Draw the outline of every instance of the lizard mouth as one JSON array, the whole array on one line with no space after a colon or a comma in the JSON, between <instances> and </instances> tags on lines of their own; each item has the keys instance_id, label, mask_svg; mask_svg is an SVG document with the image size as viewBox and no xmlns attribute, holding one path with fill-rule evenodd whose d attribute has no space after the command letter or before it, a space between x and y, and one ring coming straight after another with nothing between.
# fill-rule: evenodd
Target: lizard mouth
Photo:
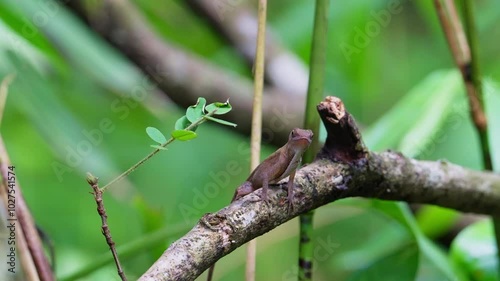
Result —
<instances>
[{"instance_id":1,"label":"lizard mouth","mask_svg":"<svg viewBox=\"0 0 500 281\"><path fill-rule=\"evenodd\" d=\"M310 145L311 141L310 139L306 138L301 138L295 141L301 145L306 145L306 146Z\"/></svg>"}]
</instances>

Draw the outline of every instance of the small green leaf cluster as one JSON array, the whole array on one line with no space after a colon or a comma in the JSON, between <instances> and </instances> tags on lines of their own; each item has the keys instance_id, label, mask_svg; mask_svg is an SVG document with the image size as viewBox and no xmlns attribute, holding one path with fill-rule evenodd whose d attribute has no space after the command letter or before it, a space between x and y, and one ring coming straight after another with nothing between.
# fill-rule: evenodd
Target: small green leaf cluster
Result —
<instances>
[{"instance_id":1,"label":"small green leaf cluster","mask_svg":"<svg viewBox=\"0 0 500 281\"><path fill-rule=\"evenodd\" d=\"M175 130L171 132L171 139L168 141L161 131L154 127L147 127L146 132L152 140L160 145L151 145L152 147L163 150L165 149L165 145L174 140L178 140L185 141L193 139L197 137L195 131L199 125L207 120L219 123L224 125L236 127L236 124L220 119L212 117L214 115L222 115L231 111L232 107L228 100L225 102L216 102L206 105L206 98L199 97L195 105L189 106L186 111L186 114L178 119L174 125Z\"/></svg>"}]
</instances>

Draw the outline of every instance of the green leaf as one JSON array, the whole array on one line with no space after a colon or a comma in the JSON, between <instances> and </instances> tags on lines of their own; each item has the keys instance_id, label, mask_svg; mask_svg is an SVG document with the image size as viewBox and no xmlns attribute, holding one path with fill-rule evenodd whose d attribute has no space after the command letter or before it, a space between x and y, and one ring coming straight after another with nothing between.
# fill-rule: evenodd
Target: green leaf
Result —
<instances>
[{"instance_id":1,"label":"green leaf","mask_svg":"<svg viewBox=\"0 0 500 281\"><path fill-rule=\"evenodd\" d=\"M431 238L435 238L448 232L456 223L460 216L458 212L451 209L435 206L429 205L422 208L417 212L416 216L418 225L421 230L427 237Z\"/></svg>"},{"instance_id":2,"label":"green leaf","mask_svg":"<svg viewBox=\"0 0 500 281\"><path fill-rule=\"evenodd\" d=\"M153 127L147 127L146 130L146 132L151 139L156 142L160 144L162 144L166 142L167 141L166 138L157 128Z\"/></svg>"},{"instance_id":3,"label":"green leaf","mask_svg":"<svg viewBox=\"0 0 500 281\"><path fill-rule=\"evenodd\" d=\"M379 280L381 273L385 274L383 280L416 280L416 274L418 267L419 254L417 245L412 243L412 244L396 249L396 251L388 253L378 259L372 264L364 268L361 268L354 273L348 280L352 281L373 280ZM361 248L364 252L364 248Z\"/></svg>"},{"instance_id":4,"label":"green leaf","mask_svg":"<svg viewBox=\"0 0 500 281\"><path fill-rule=\"evenodd\" d=\"M162 150L168 150L168 149L162 146L158 145L149 145L153 148L154 148Z\"/></svg>"},{"instance_id":5,"label":"green leaf","mask_svg":"<svg viewBox=\"0 0 500 281\"><path fill-rule=\"evenodd\" d=\"M210 116L205 116L205 118L211 121L213 121L224 125L236 127L238 125L236 124L231 122L216 118L214 118Z\"/></svg>"},{"instance_id":6,"label":"green leaf","mask_svg":"<svg viewBox=\"0 0 500 281\"><path fill-rule=\"evenodd\" d=\"M213 114L220 115L225 114L231 111L232 109L232 107L229 102L229 98L225 103L219 102L215 102L210 104L205 107L206 112L211 112L217 109L217 111Z\"/></svg>"},{"instance_id":7,"label":"green leaf","mask_svg":"<svg viewBox=\"0 0 500 281\"><path fill-rule=\"evenodd\" d=\"M198 99L196 104L188 107L186 111L186 116L189 121L193 123L195 122L203 116L204 110L206 104L206 100L204 98L200 97Z\"/></svg>"},{"instance_id":8,"label":"green leaf","mask_svg":"<svg viewBox=\"0 0 500 281\"><path fill-rule=\"evenodd\" d=\"M177 120L174 127L176 131L177 130L183 130L188 127L191 123L186 116L183 116Z\"/></svg>"},{"instance_id":9,"label":"green leaf","mask_svg":"<svg viewBox=\"0 0 500 281\"><path fill-rule=\"evenodd\" d=\"M496 253L496 246L492 221L489 219L482 220L467 227L455 238L451 245L450 254L450 259L456 269L466 276L465 280L483 280L492 281L497 280L497 267L498 261Z\"/></svg>"},{"instance_id":10,"label":"green leaf","mask_svg":"<svg viewBox=\"0 0 500 281\"><path fill-rule=\"evenodd\" d=\"M197 135L195 132L187 130L176 130L171 133L172 137L176 139L181 141L185 141L193 139L197 137Z\"/></svg>"},{"instance_id":11,"label":"green leaf","mask_svg":"<svg viewBox=\"0 0 500 281\"><path fill-rule=\"evenodd\" d=\"M389 202L377 200L371 200L370 202L373 208L382 212L396 220L411 233L419 248L419 271L416 276L428 274L433 276L428 278L423 278L423 280L455 280L453 269L449 261L441 250L421 232L407 204L400 202Z\"/></svg>"},{"instance_id":12,"label":"green leaf","mask_svg":"<svg viewBox=\"0 0 500 281\"><path fill-rule=\"evenodd\" d=\"M390 148L399 150L409 157L416 157L428 153L439 141L439 133L453 109L450 105L455 100L463 96L463 86L458 71L454 70L437 71L428 76L416 86L411 89L399 102L368 129L364 133L364 139L368 146L373 150L389 149Z\"/></svg>"}]
</instances>

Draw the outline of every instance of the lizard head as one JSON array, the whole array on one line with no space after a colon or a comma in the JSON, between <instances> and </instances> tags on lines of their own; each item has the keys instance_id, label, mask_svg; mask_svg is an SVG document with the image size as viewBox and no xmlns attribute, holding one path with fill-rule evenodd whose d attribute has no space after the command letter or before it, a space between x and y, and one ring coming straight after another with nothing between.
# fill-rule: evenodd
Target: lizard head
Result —
<instances>
[{"instance_id":1,"label":"lizard head","mask_svg":"<svg viewBox=\"0 0 500 281\"><path fill-rule=\"evenodd\" d=\"M313 136L313 132L310 130L306 130L298 128L294 128L290 133L288 143L296 150L304 150L308 148L312 140Z\"/></svg>"}]
</instances>

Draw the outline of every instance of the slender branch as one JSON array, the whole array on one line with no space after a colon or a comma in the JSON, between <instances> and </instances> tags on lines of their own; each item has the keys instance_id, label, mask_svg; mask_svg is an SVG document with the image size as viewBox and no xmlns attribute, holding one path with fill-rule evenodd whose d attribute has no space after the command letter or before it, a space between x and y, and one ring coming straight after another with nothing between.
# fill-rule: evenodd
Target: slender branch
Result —
<instances>
[{"instance_id":1,"label":"slender branch","mask_svg":"<svg viewBox=\"0 0 500 281\"><path fill-rule=\"evenodd\" d=\"M464 32L455 7L452 1L448 0L434 0L434 4L444 33L451 51L455 64L460 68L470 61L470 52L469 47L467 43L466 37ZM442 2L444 1L444 6Z\"/></svg>"},{"instance_id":2,"label":"slender branch","mask_svg":"<svg viewBox=\"0 0 500 281\"><path fill-rule=\"evenodd\" d=\"M481 77L479 64L478 47L479 49L476 28L476 22L474 18L474 3L471 1L462 1L463 5L463 11L464 23L470 48L471 60L469 65L470 73L467 78L472 85L474 96L473 98L469 98L470 102L470 109L472 113L472 121L473 121L480 139L481 148L484 168L491 171L493 170L493 166L490 146L488 134L487 118L484 109L483 88L481 82ZM500 249L500 217L493 217L493 222L497 249ZM500 263L498 263L497 268L499 279L500 277ZM500 262L500 251L497 251L497 258Z\"/></svg>"},{"instance_id":3,"label":"slender branch","mask_svg":"<svg viewBox=\"0 0 500 281\"><path fill-rule=\"evenodd\" d=\"M21 266L23 270L23 274L27 281L38 281L40 280L35 264L28 247L28 243L26 238L20 226L15 229L16 250L20 261ZM5 185L5 181L0 182L0 189L1 207L4 208L6 214L9 214L8 209L8 186ZM15 218L8 218L10 222L15 220ZM4 169L8 169L6 166ZM4 218L2 215L2 219Z\"/></svg>"},{"instance_id":4,"label":"slender branch","mask_svg":"<svg viewBox=\"0 0 500 281\"><path fill-rule=\"evenodd\" d=\"M101 218L102 224L102 232L106 239L106 241L111 251L117 268L118 274L123 281L127 280L120 263L118 255L115 247L115 243L112 239L111 234L107 221L107 216L103 201L102 195L103 191L98 187L98 179L89 173L87 175L87 181L91 186L93 190L92 196L93 195L97 205L97 211Z\"/></svg>"},{"instance_id":5,"label":"slender branch","mask_svg":"<svg viewBox=\"0 0 500 281\"><path fill-rule=\"evenodd\" d=\"M264 78L265 69L264 68L265 58L266 26L267 0L258 0L258 7L257 38L256 42L254 70L255 71L254 80L253 110L252 115L251 142L250 140L251 152L251 156L250 171L252 171L260 164L260 154L262 130L262 105ZM245 280L248 281L255 281L257 240L253 239L248 243L246 259Z\"/></svg>"},{"instance_id":6,"label":"slender branch","mask_svg":"<svg viewBox=\"0 0 500 281\"><path fill-rule=\"evenodd\" d=\"M449 12L446 14L439 0L435 0L434 2L444 31L455 61L462 74L468 98L471 117L479 137L484 168L489 171L493 170L491 152L488 134L487 118L485 113L478 54L478 43L474 15L473 2L468 0L462 1L464 23L467 33L465 33L459 20L454 1L450 0L445 0L445 9ZM500 248L500 217L493 217L497 248ZM500 277L500 263L497 269ZM498 251L498 257L500 261L500 251Z\"/></svg>"},{"instance_id":7,"label":"slender branch","mask_svg":"<svg viewBox=\"0 0 500 281\"><path fill-rule=\"evenodd\" d=\"M487 118L484 109L484 102L481 80L480 66L478 52L478 42L476 29L476 25L474 17L474 3L471 1L462 1L463 3L464 24L470 49L470 61L468 65L469 72L466 78L468 83L473 84L473 89L472 93L475 97L469 98L470 102L470 109L472 113L472 118L480 139L481 148L483 159L484 168L487 170L493 170L493 166L491 157L489 140L488 135Z\"/></svg>"},{"instance_id":8,"label":"slender branch","mask_svg":"<svg viewBox=\"0 0 500 281\"><path fill-rule=\"evenodd\" d=\"M261 194L261 189L234 202L216 213L206 214L190 232L172 244L139 280L193 280L217 260L231 252L248 241L265 233L301 214L342 198L353 197L362 197L404 201L411 203L433 204L461 211L493 215L500 215L500 175L489 172L474 171L443 161L432 162L409 159L396 152L373 153L366 150L353 118L345 109L339 98L328 97L317 107L328 134L325 145L314 162L300 169L295 176L295 194L300 198L292 211L288 212L287 205L279 202L286 202L286 182L282 182L280 189L271 192L269 205L257 199ZM344 152L335 146L343 147Z\"/></svg>"},{"instance_id":9,"label":"slender branch","mask_svg":"<svg viewBox=\"0 0 500 281\"><path fill-rule=\"evenodd\" d=\"M17 179L13 186L14 194L8 193L15 198L15 215L19 223L17 226L20 231L15 233L22 232L21 239L22 246L26 245L31 257L23 257L22 259L28 267L27 272L30 280L37 280L37 279L50 281L55 279L50 265L45 255L42 243L38 234L34 220L25 201ZM0 135L0 172L2 176L2 180L5 187L9 186L7 180L9 178L8 173L9 172L8 167L11 163L2 138ZM31 268L31 263L33 263L37 273L37 274L28 270Z\"/></svg>"},{"instance_id":10,"label":"slender branch","mask_svg":"<svg viewBox=\"0 0 500 281\"><path fill-rule=\"evenodd\" d=\"M28 241L25 236L21 224L14 230L17 248L17 252L20 258L20 263L23 269L23 274L28 281L36 281L40 280L35 263L28 247ZM1 149L3 152L0 158L0 168L2 176L2 180L0 183L0 195L2 206L6 212L10 217L6 218L8 222L13 222L15 227L17 219L16 217L16 213L14 209L9 210L9 185L8 180L10 160L8 160L8 156L2 141L2 147ZM0 124L3 117L4 110L8 92L8 87L15 76L14 74L10 74L3 79L0 88ZM19 184L14 182L10 189L15 194L11 194L11 202L15 203L16 197L16 188L20 189Z\"/></svg>"},{"instance_id":11,"label":"slender branch","mask_svg":"<svg viewBox=\"0 0 500 281\"><path fill-rule=\"evenodd\" d=\"M477 130L480 139L483 161L485 169L492 170L492 163L488 139L487 120L484 110L482 89L479 70L479 65L477 53L477 42L472 5L469 1L464 1L464 15L465 25L468 31L467 38L458 16L454 1L450 0L434 0L435 7L454 60L462 75L469 101L471 118Z\"/></svg>"},{"instance_id":12,"label":"slender branch","mask_svg":"<svg viewBox=\"0 0 500 281\"><path fill-rule=\"evenodd\" d=\"M105 192L107 188L108 188L114 184L127 176L144 163L151 158L161 150L161 149L157 148L154 150L145 157L118 176L99 190L102 192ZM212 116L218 110L216 109L215 109L202 117L188 126L185 130L191 130L196 127L208 120L208 118ZM172 137L171 138L161 145L161 147L165 147L171 143L176 139Z\"/></svg>"}]
</instances>

